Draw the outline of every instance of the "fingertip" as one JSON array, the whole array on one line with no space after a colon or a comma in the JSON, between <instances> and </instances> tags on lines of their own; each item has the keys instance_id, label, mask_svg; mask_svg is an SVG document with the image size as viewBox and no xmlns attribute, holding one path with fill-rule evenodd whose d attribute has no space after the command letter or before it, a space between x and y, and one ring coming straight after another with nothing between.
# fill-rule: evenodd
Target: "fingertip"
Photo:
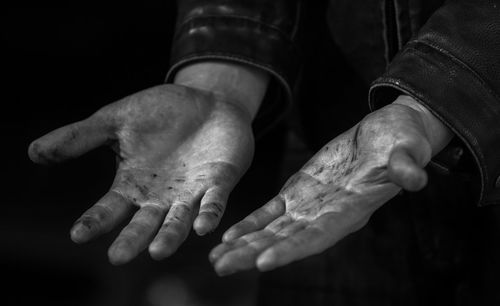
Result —
<instances>
[{"instance_id":1,"label":"fingertip","mask_svg":"<svg viewBox=\"0 0 500 306\"><path fill-rule=\"evenodd\" d=\"M195 220L193 224L193 228L196 233L200 236L203 236L211 232L215 229L215 226L209 221L205 215L199 215Z\"/></svg>"},{"instance_id":2,"label":"fingertip","mask_svg":"<svg viewBox=\"0 0 500 306\"><path fill-rule=\"evenodd\" d=\"M211 250L209 254L209 260L212 264L222 258L227 251L231 249L227 244L221 243Z\"/></svg>"},{"instance_id":3,"label":"fingertip","mask_svg":"<svg viewBox=\"0 0 500 306\"><path fill-rule=\"evenodd\" d=\"M409 191L418 191L424 188L427 184L428 178L427 174L424 170L420 169L417 169L416 173L412 179L408 182L407 181L406 187L405 189Z\"/></svg>"},{"instance_id":4,"label":"fingertip","mask_svg":"<svg viewBox=\"0 0 500 306\"><path fill-rule=\"evenodd\" d=\"M229 228L223 235L222 237L222 241L225 242L229 242L238 238L256 229L249 226L245 220L243 220Z\"/></svg>"},{"instance_id":5,"label":"fingertip","mask_svg":"<svg viewBox=\"0 0 500 306\"><path fill-rule=\"evenodd\" d=\"M224 233L222 237L222 242L229 242L236 239L239 236L236 230L231 228Z\"/></svg>"},{"instance_id":6,"label":"fingertip","mask_svg":"<svg viewBox=\"0 0 500 306\"><path fill-rule=\"evenodd\" d=\"M112 245L108 251L108 258L111 264L116 266L125 264L126 263L130 261L133 257L130 252L125 251L121 245Z\"/></svg>"},{"instance_id":7,"label":"fingertip","mask_svg":"<svg viewBox=\"0 0 500 306\"><path fill-rule=\"evenodd\" d=\"M176 252L179 247L181 243L177 237L171 233L168 235L161 235L151 242L148 248L148 251L151 257L155 260L162 260L172 255Z\"/></svg>"},{"instance_id":8,"label":"fingertip","mask_svg":"<svg viewBox=\"0 0 500 306\"><path fill-rule=\"evenodd\" d=\"M151 257L155 260L159 261L167 258L171 256L177 251L178 247L179 246L170 245L160 242L152 242L149 247L148 251Z\"/></svg>"},{"instance_id":9,"label":"fingertip","mask_svg":"<svg viewBox=\"0 0 500 306\"><path fill-rule=\"evenodd\" d=\"M416 191L420 190L426 186L427 182L427 175L425 171L418 165L416 163L412 157L402 150L398 150L392 154L389 162L388 173L389 177L391 181L399 186L404 189L410 191Z\"/></svg>"},{"instance_id":10,"label":"fingertip","mask_svg":"<svg viewBox=\"0 0 500 306\"><path fill-rule=\"evenodd\" d=\"M90 240L89 234L89 230L86 226L81 223L78 223L74 225L70 231L70 236L72 241L78 244L84 243Z\"/></svg>"},{"instance_id":11,"label":"fingertip","mask_svg":"<svg viewBox=\"0 0 500 306\"><path fill-rule=\"evenodd\" d=\"M216 262L219 257L218 250L219 246L217 246L210 251L208 255L209 262L213 264Z\"/></svg>"},{"instance_id":12,"label":"fingertip","mask_svg":"<svg viewBox=\"0 0 500 306\"><path fill-rule=\"evenodd\" d=\"M30 144L28 148L28 156L32 162L39 164L49 164L49 160L48 159L44 157L42 146L39 140L37 139Z\"/></svg>"},{"instance_id":13,"label":"fingertip","mask_svg":"<svg viewBox=\"0 0 500 306\"><path fill-rule=\"evenodd\" d=\"M229 268L228 261L223 258L219 260L214 264L214 269L218 276L226 276L234 273L237 271L233 271L235 270Z\"/></svg>"},{"instance_id":14,"label":"fingertip","mask_svg":"<svg viewBox=\"0 0 500 306\"><path fill-rule=\"evenodd\" d=\"M35 151L36 151L38 146L39 146L36 140L32 142L31 142L29 146L28 147L28 157L29 157L31 161L36 163L36 156Z\"/></svg>"},{"instance_id":15,"label":"fingertip","mask_svg":"<svg viewBox=\"0 0 500 306\"><path fill-rule=\"evenodd\" d=\"M214 264L220 256L218 253L219 246L218 246L214 248L209 252L208 257L210 263Z\"/></svg>"},{"instance_id":16,"label":"fingertip","mask_svg":"<svg viewBox=\"0 0 500 306\"><path fill-rule=\"evenodd\" d=\"M267 250L262 253L257 259L256 264L258 270L262 272L268 271L274 269L276 266L276 257L273 251L271 250Z\"/></svg>"},{"instance_id":17,"label":"fingertip","mask_svg":"<svg viewBox=\"0 0 500 306\"><path fill-rule=\"evenodd\" d=\"M166 258L170 255L165 249L164 247L157 243L151 243L148 249L149 255L150 253L151 258L157 261L160 261Z\"/></svg>"},{"instance_id":18,"label":"fingertip","mask_svg":"<svg viewBox=\"0 0 500 306\"><path fill-rule=\"evenodd\" d=\"M209 254L208 252L208 261L212 264L214 264L217 259L214 253L215 248L214 250L213 248L210 252Z\"/></svg>"},{"instance_id":19,"label":"fingertip","mask_svg":"<svg viewBox=\"0 0 500 306\"><path fill-rule=\"evenodd\" d=\"M418 191L425 187L427 183L427 175L424 170L417 167L408 167L404 168L394 169L388 173L391 180L402 188L408 191Z\"/></svg>"}]
</instances>

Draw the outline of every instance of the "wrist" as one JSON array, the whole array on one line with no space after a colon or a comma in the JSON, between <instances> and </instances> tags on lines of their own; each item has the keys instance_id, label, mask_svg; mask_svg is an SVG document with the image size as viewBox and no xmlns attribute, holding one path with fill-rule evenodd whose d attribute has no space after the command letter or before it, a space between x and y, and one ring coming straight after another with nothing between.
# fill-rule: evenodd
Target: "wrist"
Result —
<instances>
[{"instance_id":1,"label":"wrist","mask_svg":"<svg viewBox=\"0 0 500 306\"><path fill-rule=\"evenodd\" d=\"M412 109L418 113L422 121L423 128L430 144L432 149L432 154L433 156L440 152L451 140L453 138L453 134L449 128L427 108L413 98L409 96L405 95L400 95L392 104L404 105Z\"/></svg>"},{"instance_id":2,"label":"wrist","mask_svg":"<svg viewBox=\"0 0 500 306\"><path fill-rule=\"evenodd\" d=\"M269 81L269 75L264 71L247 65L228 62L216 61L218 62L205 62L195 63L187 66L178 71L174 80L175 84L208 91L216 96L217 99L223 101L233 104L248 114L251 119L255 118L257 112L265 95Z\"/></svg>"}]
</instances>

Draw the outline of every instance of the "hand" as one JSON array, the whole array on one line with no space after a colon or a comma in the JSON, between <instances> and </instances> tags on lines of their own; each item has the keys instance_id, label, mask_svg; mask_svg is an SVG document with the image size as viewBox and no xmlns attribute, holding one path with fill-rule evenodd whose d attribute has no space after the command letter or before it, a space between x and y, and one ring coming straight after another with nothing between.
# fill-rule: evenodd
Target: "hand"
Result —
<instances>
[{"instance_id":1,"label":"hand","mask_svg":"<svg viewBox=\"0 0 500 306\"><path fill-rule=\"evenodd\" d=\"M148 246L152 257L160 259L171 255L186 238L194 221L194 228L198 234L203 235L215 229L224 211L228 195L250 164L254 146L251 125L252 114L233 101L224 100L220 95L204 90L175 85L162 85L137 93L104 107L87 119L58 129L33 142L29 149L30 158L37 163L51 163L73 158L104 144L110 145L118 155L118 170L110 191L80 217L71 230L71 238L78 243L85 242L113 229L131 214L134 209L139 208L128 225L123 229L110 248L108 254L111 262L118 265L127 262Z\"/></svg>"},{"instance_id":2,"label":"hand","mask_svg":"<svg viewBox=\"0 0 500 306\"><path fill-rule=\"evenodd\" d=\"M291 177L276 197L232 227L223 235L223 242L211 252L210 259L219 275L224 275L255 267L262 271L270 270L311 255L316 254L332 246L347 235L363 227L368 221L373 212L398 193L402 188L413 191L423 188L428 180L423 168L429 161L432 154L442 149L451 137L451 133L427 110L409 97L400 97L396 102L369 115L354 127L325 145L301 170Z\"/></svg>"}]
</instances>

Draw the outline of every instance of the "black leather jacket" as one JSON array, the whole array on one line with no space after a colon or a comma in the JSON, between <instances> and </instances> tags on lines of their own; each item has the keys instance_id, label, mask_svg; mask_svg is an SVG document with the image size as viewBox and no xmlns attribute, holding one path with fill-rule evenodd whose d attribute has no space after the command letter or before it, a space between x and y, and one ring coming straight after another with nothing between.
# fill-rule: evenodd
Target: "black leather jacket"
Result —
<instances>
[{"instance_id":1,"label":"black leather jacket","mask_svg":"<svg viewBox=\"0 0 500 306\"><path fill-rule=\"evenodd\" d=\"M330 0L327 4L328 25L334 41L363 80L370 82L369 103L372 110L390 102L401 93L410 95L426 106L452 130L461 141L472 161L469 171L477 174L479 205L500 204L500 0L381 0L375 1L353 0ZM293 89L299 75L304 49L315 47L303 44L304 37L316 34L302 31L301 22L308 9L304 1L276 0L178 0L178 18L172 53L172 67L167 77L170 81L179 68L187 63L209 59L229 60L252 65L264 69L274 76L275 88L281 89L284 99L273 100L292 102ZM283 113L284 105L272 103L264 107L267 113L276 118L278 112ZM308 1L310 5L320 6L320 1Z\"/></svg>"}]
</instances>

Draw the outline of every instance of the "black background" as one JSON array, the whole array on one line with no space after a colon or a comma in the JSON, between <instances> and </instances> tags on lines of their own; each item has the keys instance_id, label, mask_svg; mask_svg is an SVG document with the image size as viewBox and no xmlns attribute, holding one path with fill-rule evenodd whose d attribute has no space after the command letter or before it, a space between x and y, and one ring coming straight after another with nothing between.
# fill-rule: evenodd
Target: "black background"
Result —
<instances>
[{"instance_id":1,"label":"black background","mask_svg":"<svg viewBox=\"0 0 500 306\"><path fill-rule=\"evenodd\" d=\"M30 142L55 128L85 118L101 106L143 89L162 83L169 68L169 53L175 19L174 1L149 2L149 6L109 9L94 7L66 8L10 8L0 12L0 29L2 44L1 67L1 141L2 209L0 215L0 266L3 280L0 305L253 305L256 300L258 275L253 271L223 278L217 277L207 259L208 252L219 242L222 231L276 194L287 176L310 155L295 142L288 142L284 155L284 142L291 137L282 125L258 140L255 160L250 170L231 196L229 207L218 230L202 239L192 234L175 255L161 262L155 262L145 253L127 265L115 267L108 262L106 252L117 231L84 245L76 245L69 239L69 231L74 221L108 189L114 174L114 155L108 148L98 149L76 160L50 167L37 166L29 161L26 151ZM387 292L376 294L424 305L451 305L473 292L468 305L479 305L477 298L481 296L485 305L496 305L498 300L499 206L475 209L468 200L466 210L456 206L462 194L467 194L466 184L430 173L430 186L418 196L402 197L378 210L369 226L318 257L297 263L267 278L269 301L302 303L296 298L325 300L328 293L333 302L345 295L350 299L371 299L363 285L384 287ZM367 113L366 84L361 84L336 49L327 44L309 48L304 74L318 76L304 81L306 89L298 92L299 100L308 102L301 115L310 119L306 134L311 146L315 148L355 123ZM465 264L456 259L457 241L467 240ZM326 26L314 26L310 40L328 36ZM352 287L359 291L334 292L334 289ZM417 239L423 232L431 248ZM332 91L341 103L331 103ZM320 278L327 274L335 280ZM325 22L317 17L313 23ZM292 116L292 125L299 122Z\"/></svg>"}]
</instances>

